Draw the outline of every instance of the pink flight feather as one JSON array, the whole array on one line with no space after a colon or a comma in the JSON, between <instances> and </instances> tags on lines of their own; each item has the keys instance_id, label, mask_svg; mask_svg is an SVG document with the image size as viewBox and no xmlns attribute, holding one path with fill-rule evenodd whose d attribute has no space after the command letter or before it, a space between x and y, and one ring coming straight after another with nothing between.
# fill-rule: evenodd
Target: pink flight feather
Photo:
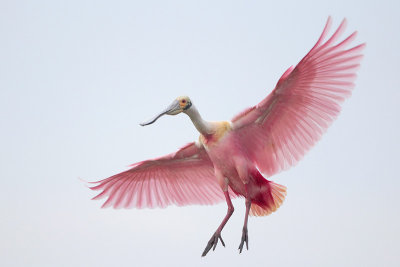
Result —
<instances>
[{"instance_id":1,"label":"pink flight feather","mask_svg":"<svg viewBox=\"0 0 400 267\"><path fill-rule=\"evenodd\" d=\"M345 48L355 39L356 31L338 44L334 44L343 32L347 21L343 21L333 35L324 43L331 24L331 19L329 18L321 36L315 45L296 67L285 72L272 92L261 102L233 119L233 132L252 162L257 166L262 173L270 176L297 163L312 146L319 140L321 136L340 112L340 105L351 93L362 56L361 52L365 44L359 45L349 49Z\"/></svg>"},{"instance_id":2,"label":"pink flight feather","mask_svg":"<svg viewBox=\"0 0 400 267\"><path fill-rule=\"evenodd\" d=\"M217 203L225 200L224 196L215 178L214 173L213 165L203 147L199 149L194 143L190 143L176 152L156 159L144 161L139 163L133 164L133 168L100 181L98 181L96 186L90 188L94 190L102 190L102 192L92 199L108 198L102 207L127 208L135 207L139 208L148 207L165 207L169 205L174 204L179 206L191 204L197 204L208 205Z\"/></svg>"}]
</instances>

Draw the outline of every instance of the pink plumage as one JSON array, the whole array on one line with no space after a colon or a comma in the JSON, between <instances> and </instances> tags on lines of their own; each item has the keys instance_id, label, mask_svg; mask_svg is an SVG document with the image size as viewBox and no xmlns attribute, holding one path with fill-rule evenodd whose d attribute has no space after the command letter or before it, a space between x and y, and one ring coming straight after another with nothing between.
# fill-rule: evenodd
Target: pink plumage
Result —
<instances>
[{"instance_id":1,"label":"pink plumage","mask_svg":"<svg viewBox=\"0 0 400 267\"><path fill-rule=\"evenodd\" d=\"M190 143L174 153L162 157L133 164L131 169L97 182L97 185L90 188L94 190L101 190L103 191L92 199L108 198L102 207L126 208L163 207L173 204L180 206L192 204L201 204L206 205L215 204L224 200L224 196L215 179L213 166L204 149L198 148L194 143Z\"/></svg>"},{"instance_id":2,"label":"pink plumage","mask_svg":"<svg viewBox=\"0 0 400 267\"><path fill-rule=\"evenodd\" d=\"M329 30L331 23L330 17L318 42L296 67L285 72L275 88L266 98L248 112L232 119L234 132L243 144L250 158L264 174L270 176L293 165L301 159L304 155L319 139L340 112L340 104L351 95L357 70L362 58L361 50L365 47L365 43L346 50L345 47L351 43L356 36L356 31L343 41L335 45L334 43L344 30L346 23L345 19L330 39L323 43L324 38Z\"/></svg>"},{"instance_id":3,"label":"pink plumage","mask_svg":"<svg viewBox=\"0 0 400 267\"><path fill-rule=\"evenodd\" d=\"M188 115L200 133L199 142L189 144L174 153L155 159L133 164L131 169L97 182L91 189L102 191L93 199L107 198L102 207L126 208L163 207L174 204L179 206L193 204L213 204L226 200L228 207L226 216L206 246L203 256L207 254L211 248L215 249L219 239L224 244L220 233L234 211L230 197L243 196L246 200L246 212L241 242L239 247L240 253L244 245L248 246L247 221L248 215L265 216L278 209L286 195L286 187L265 179L263 175L270 176L297 163L304 155L319 139L340 112L340 105L351 93L362 56L361 52L365 44L347 48L356 37L356 31L340 42L336 42L346 27L345 19L330 38L326 38L332 21L329 17L326 25L318 41L310 51L295 67L291 67L282 75L273 91L257 105L246 110L234 117L231 121L209 122L203 120L196 108L188 97L179 97L165 110L143 126L153 123L164 114L175 115L182 112Z\"/></svg>"}]
</instances>

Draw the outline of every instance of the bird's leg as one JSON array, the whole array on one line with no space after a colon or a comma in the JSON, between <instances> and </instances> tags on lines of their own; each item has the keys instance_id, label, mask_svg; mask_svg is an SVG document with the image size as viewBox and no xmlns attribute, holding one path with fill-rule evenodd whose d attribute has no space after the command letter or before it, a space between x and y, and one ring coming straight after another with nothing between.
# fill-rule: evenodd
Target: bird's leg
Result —
<instances>
[{"instance_id":1,"label":"bird's leg","mask_svg":"<svg viewBox=\"0 0 400 267\"><path fill-rule=\"evenodd\" d=\"M244 226L243 226L241 242L238 249L239 249L239 253L241 253L243 249L244 243L246 243L246 247L248 251L248 228L247 230L248 217L251 205L251 201L249 197L248 198L247 184L245 184L246 196L246 209L244 222Z\"/></svg>"},{"instance_id":2,"label":"bird's leg","mask_svg":"<svg viewBox=\"0 0 400 267\"><path fill-rule=\"evenodd\" d=\"M214 251L218 242L218 238L220 240L223 246L225 246L223 239L222 241L221 232L222 230L234 211L234 207L231 201L228 191L224 191L224 193L228 207L227 213L225 217L218 228L209 241L205 249L202 254L202 257L206 256L208 252L209 252L212 247Z\"/></svg>"}]
</instances>

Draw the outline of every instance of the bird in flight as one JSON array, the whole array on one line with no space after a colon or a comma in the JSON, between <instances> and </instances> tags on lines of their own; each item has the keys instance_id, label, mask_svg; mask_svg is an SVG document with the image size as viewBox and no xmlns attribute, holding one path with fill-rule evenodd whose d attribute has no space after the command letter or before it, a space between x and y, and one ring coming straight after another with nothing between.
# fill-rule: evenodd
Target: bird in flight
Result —
<instances>
[{"instance_id":1,"label":"bird in flight","mask_svg":"<svg viewBox=\"0 0 400 267\"><path fill-rule=\"evenodd\" d=\"M327 35L331 24L330 16L322 33L316 44L298 64L289 68L281 77L273 91L258 104L245 110L229 121L205 121L189 97L185 96L178 97L164 110L148 122L140 124L143 126L151 124L164 115L175 115L182 113L188 115L200 135L197 141L188 144L174 153L161 157L133 164L130 169L94 183L91 189L102 191L92 199L107 198L102 207L126 208L165 207L172 204L180 206L195 204L208 205L226 201L228 207L226 215L208 242L202 256L215 249L219 241L225 246L220 233L235 210L230 199L240 196L244 197L246 210L239 249L240 254L245 246L248 250L248 215L265 216L277 210L282 204L286 195L286 187L265 179L296 164L317 141L338 115L341 109L340 105L351 93L362 56L361 52L365 44L347 48L355 40L356 32L338 42L346 26L346 20L342 21L337 30L327 39Z\"/></svg>"}]
</instances>

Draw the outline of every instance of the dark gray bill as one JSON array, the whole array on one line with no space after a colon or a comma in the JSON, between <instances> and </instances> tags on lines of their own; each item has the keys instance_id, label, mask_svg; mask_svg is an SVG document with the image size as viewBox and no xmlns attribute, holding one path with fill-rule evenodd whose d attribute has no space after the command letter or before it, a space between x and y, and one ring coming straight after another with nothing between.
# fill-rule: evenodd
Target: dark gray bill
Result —
<instances>
[{"instance_id":1,"label":"dark gray bill","mask_svg":"<svg viewBox=\"0 0 400 267\"><path fill-rule=\"evenodd\" d=\"M175 115L181 112L181 109L178 100L174 100L166 109L157 115L152 119L146 122L139 124L142 126L150 125L150 124L154 123L157 119L166 114L171 115Z\"/></svg>"}]
</instances>

